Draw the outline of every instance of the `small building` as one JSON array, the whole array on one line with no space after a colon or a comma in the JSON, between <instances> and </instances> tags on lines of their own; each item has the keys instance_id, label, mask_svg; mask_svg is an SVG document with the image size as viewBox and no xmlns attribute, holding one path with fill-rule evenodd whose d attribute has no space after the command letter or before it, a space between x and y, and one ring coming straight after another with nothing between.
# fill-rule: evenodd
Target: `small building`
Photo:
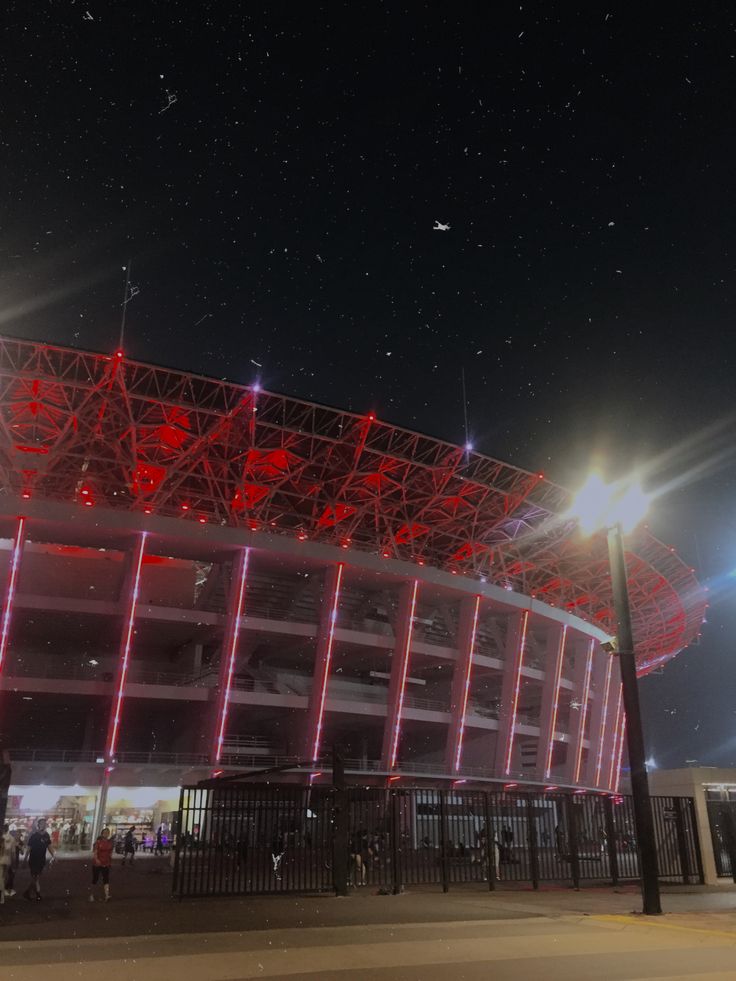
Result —
<instances>
[{"instance_id":1,"label":"small building","mask_svg":"<svg viewBox=\"0 0 736 981\"><path fill-rule=\"evenodd\" d=\"M734 881L734 872L729 846L729 826L736 834L736 768L692 767L669 770L655 770L649 773L650 790L653 795L687 796L694 799L698 832L701 848L705 885L726 884Z\"/></svg>"}]
</instances>

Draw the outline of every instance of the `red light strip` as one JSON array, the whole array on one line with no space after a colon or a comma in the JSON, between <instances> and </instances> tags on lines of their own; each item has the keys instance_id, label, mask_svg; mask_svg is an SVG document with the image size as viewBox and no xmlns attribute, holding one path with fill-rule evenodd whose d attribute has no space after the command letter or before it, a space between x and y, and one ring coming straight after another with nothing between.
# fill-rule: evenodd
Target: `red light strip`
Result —
<instances>
[{"instance_id":1,"label":"red light strip","mask_svg":"<svg viewBox=\"0 0 736 981\"><path fill-rule=\"evenodd\" d=\"M26 518L19 516L18 521L18 526L11 556L7 588L2 619L2 628L0 634L0 672L1 674L8 643L13 601L15 593L21 553L23 544L24 530Z\"/></svg>"},{"instance_id":2,"label":"red light strip","mask_svg":"<svg viewBox=\"0 0 736 981\"><path fill-rule=\"evenodd\" d=\"M622 716L620 735L616 765L616 772L614 789L614 793L618 793L620 781L623 750L626 730L626 714L624 709Z\"/></svg>"},{"instance_id":3,"label":"red light strip","mask_svg":"<svg viewBox=\"0 0 736 981\"><path fill-rule=\"evenodd\" d=\"M587 719L593 656L595 641L591 639L589 645L586 667L584 678L581 712L578 734L577 749L577 754L573 784L579 781L581 768L584 737Z\"/></svg>"},{"instance_id":4,"label":"red light strip","mask_svg":"<svg viewBox=\"0 0 736 981\"><path fill-rule=\"evenodd\" d=\"M603 753L606 723L607 723L610 692L610 686L613 663L613 659L609 654L604 688L603 703L603 709L601 719L595 777L595 784L599 787L603 758Z\"/></svg>"},{"instance_id":5,"label":"red light strip","mask_svg":"<svg viewBox=\"0 0 736 981\"><path fill-rule=\"evenodd\" d=\"M463 700L456 755L454 763L454 768L455 772L459 771L463 744L467 706L469 695L470 682L479 614L480 596L476 596L469 648L468 661L465 682L463 692Z\"/></svg>"},{"instance_id":6,"label":"red light strip","mask_svg":"<svg viewBox=\"0 0 736 981\"><path fill-rule=\"evenodd\" d=\"M115 699L113 719L107 753L107 762L113 762L118 740L122 706L129 663L132 636L138 599L141 570L147 532L141 532L135 563L135 570L123 645L123 655L118 688Z\"/></svg>"},{"instance_id":7,"label":"red light strip","mask_svg":"<svg viewBox=\"0 0 736 981\"><path fill-rule=\"evenodd\" d=\"M338 563L330 616L328 638L323 668L321 693L312 755L313 762L317 762L319 755L326 698L330 669L332 653L340 593L341 581L344 569L344 563Z\"/></svg>"},{"instance_id":8,"label":"red light strip","mask_svg":"<svg viewBox=\"0 0 736 981\"><path fill-rule=\"evenodd\" d=\"M231 636L229 640L228 665L224 691L223 692L215 753L215 763L218 763L221 757L227 719L232 682L236 660L241 618L242 614L249 559L250 549L246 548L244 551L238 584L235 610L232 621Z\"/></svg>"},{"instance_id":9,"label":"red light strip","mask_svg":"<svg viewBox=\"0 0 736 981\"><path fill-rule=\"evenodd\" d=\"M401 725L403 707L411 644L418 587L418 580L414 580L413 583L407 634L403 657L397 714L394 729L389 769L393 768L396 762Z\"/></svg>"},{"instance_id":10,"label":"red light strip","mask_svg":"<svg viewBox=\"0 0 736 981\"><path fill-rule=\"evenodd\" d=\"M560 688L567 632L568 627L564 624L557 656L556 670L554 688L553 707L550 730L550 737L547 752L545 771L545 780L550 778L553 751L558 712Z\"/></svg>"},{"instance_id":11,"label":"red light strip","mask_svg":"<svg viewBox=\"0 0 736 981\"><path fill-rule=\"evenodd\" d=\"M518 658L518 662L509 731L507 752L505 764L505 773L507 776L510 772L515 731L522 673L524 649L528 622L529 612L525 610L522 615L522 622Z\"/></svg>"},{"instance_id":12,"label":"red light strip","mask_svg":"<svg viewBox=\"0 0 736 981\"><path fill-rule=\"evenodd\" d=\"M621 683L619 690L615 719L614 734L614 740L611 755L609 771L608 785L609 789L613 787L613 780L616 760L618 753L618 740L620 737L620 725L622 710L622 704L623 688Z\"/></svg>"}]
</instances>

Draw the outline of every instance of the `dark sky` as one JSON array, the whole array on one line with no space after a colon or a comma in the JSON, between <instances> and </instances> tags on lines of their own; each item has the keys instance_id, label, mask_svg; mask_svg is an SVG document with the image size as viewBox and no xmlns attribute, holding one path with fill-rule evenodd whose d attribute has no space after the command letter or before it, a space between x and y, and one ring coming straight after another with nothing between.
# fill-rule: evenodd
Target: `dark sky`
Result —
<instances>
[{"instance_id":1,"label":"dark sky","mask_svg":"<svg viewBox=\"0 0 736 981\"><path fill-rule=\"evenodd\" d=\"M612 473L647 463L652 484L694 469L693 477L659 501L651 526L713 581L714 604L703 642L643 684L650 747L659 764L736 763L735 581L726 576L736 564L733 437L734 302L736 14L731 3L663 4L484 3L126 2L23 0L7 4L1 83L0 331L103 351L117 347L125 262L134 260L125 349L130 356L247 382L258 374L267 388L361 411L459 442L465 440L460 372L465 370L471 435L478 449L575 486L592 459L604 455Z\"/></svg>"}]
</instances>

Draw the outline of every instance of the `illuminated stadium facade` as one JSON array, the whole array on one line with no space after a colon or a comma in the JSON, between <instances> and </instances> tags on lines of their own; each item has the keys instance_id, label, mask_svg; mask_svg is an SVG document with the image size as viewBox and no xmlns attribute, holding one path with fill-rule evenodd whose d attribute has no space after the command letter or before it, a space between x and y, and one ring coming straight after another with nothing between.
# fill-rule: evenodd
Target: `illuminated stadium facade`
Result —
<instances>
[{"instance_id":1,"label":"illuminated stadium facade","mask_svg":"<svg viewBox=\"0 0 736 981\"><path fill-rule=\"evenodd\" d=\"M568 492L533 473L363 415L349 413L250 388L130 361L121 353L102 355L0 338L0 585L0 733L13 765L12 806L21 811L42 785L94 794L99 787L168 789L219 770L258 770L296 760L313 761L312 780L333 743L339 744L361 782L490 781L614 790L619 784L625 729L617 662L600 645L615 631L604 537L584 539L566 517ZM629 584L641 674L662 665L698 635L706 603L692 570L669 548L641 529L628 542Z\"/></svg>"}]
</instances>

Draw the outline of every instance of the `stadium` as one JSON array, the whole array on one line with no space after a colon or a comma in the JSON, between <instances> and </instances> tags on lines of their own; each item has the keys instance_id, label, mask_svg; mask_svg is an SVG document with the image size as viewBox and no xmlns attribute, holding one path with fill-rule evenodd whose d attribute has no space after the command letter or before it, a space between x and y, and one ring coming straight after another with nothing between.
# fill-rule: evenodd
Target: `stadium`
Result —
<instances>
[{"instance_id":1,"label":"stadium","mask_svg":"<svg viewBox=\"0 0 736 981\"><path fill-rule=\"evenodd\" d=\"M333 744L342 748L350 781L378 787L399 779L412 786L493 785L616 792L621 778L625 728L617 661L601 645L615 633L605 539L583 537L568 517L569 493L544 478L472 451L388 424L379 418L332 409L274 393L129 360L122 352L96 354L4 337L0 341L0 590L0 744L13 765L8 816L20 824L44 812L61 847L83 845L96 819L155 828L177 807L179 787L221 771L243 773L301 764L283 779L319 782ZM692 569L642 527L627 542L629 582L640 675L660 667L698 637L706 603Z\"/></svg>"}]
</instances>

